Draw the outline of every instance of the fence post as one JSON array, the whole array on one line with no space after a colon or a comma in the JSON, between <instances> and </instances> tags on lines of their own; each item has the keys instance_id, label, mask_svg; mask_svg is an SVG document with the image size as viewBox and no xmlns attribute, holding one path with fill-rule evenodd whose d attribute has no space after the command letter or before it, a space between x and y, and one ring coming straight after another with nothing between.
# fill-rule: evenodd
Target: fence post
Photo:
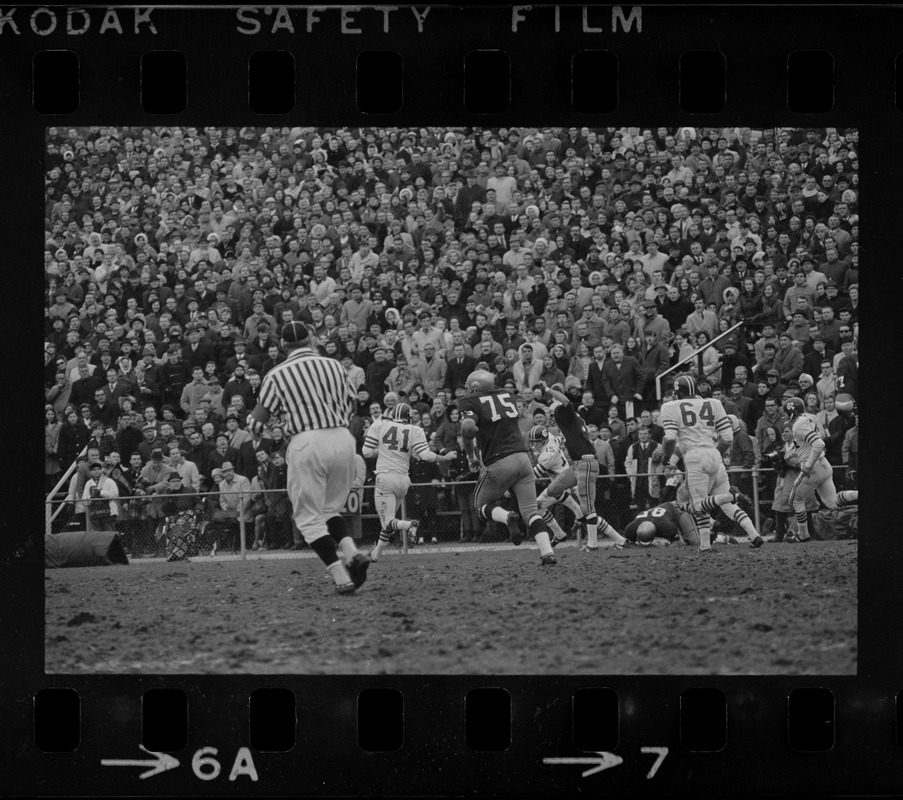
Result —
<instances>
[{"instance_id":1,"label":"fence post","mask_svg":"<svg viewBox=\"0 0 903 800\"><path fill-rule=\"evenodd\" d=\"M50 500L45 501L45 535L50 535L52 532L52 509Z\"/></svg>"},{"instance_id":2,"label":"fence post","mask_svg":"<svg viewBox=\"0 0 903 800\"><path fill-rule=\"evenodd\" d=\"M85 525L87 533L92 531L91 512L92 502L92 498L89 497L89 499L85 501Z\"/></svg>"},{"instance_id":3,"label":"fence post","mask_svg":"<svg viewBox=\"0 0 903 800\"><path fill-rule=\"evenodd\" d=\"M402 548L403 555L408 555L408 530L398 531L401 538ZM406 506L406 498L402 498L400 506L401 519L407 519Z\"/></svg>"},{"instance_id":4,"label":"fence post","mask_svg":"<svg viewBox=\"0 0 903 800\"><path fill-rule=\"evenodd\" d=\"M244 497L240 498L239 514L240 551L242 560L246 560L246 530L245 513L246 501Z\"/></svg>"},{"instance_id":5,"label":"fence post","mask_svg":"<svg viewBox=\"0 0 903 800\"><path fill-rule=\"evenodd\" d=\"M754 525L757 532L761 535L761 519L759 503L758 470L755 466L752 470L752 490L754 514Z\"/></svg>"}]
</instances>

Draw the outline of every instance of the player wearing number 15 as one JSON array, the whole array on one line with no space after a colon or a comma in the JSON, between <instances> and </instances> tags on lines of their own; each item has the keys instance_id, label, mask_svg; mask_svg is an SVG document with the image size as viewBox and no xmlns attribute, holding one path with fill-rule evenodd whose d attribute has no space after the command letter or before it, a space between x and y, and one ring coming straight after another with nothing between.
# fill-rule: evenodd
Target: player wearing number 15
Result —
<instances>
[{"instance_id":1,"label":"player wearing number 15","mask_svg":"<svg viewBox=\"0 0 903 800\"><path fill-rule=\"evenodd\" d=\"M409 468L412 456L425 461L449 461L457 458L457 453L453 451L443 456L438 455L429 448L423 428L410 424L411 406L406 403L399 403L368 428L362 452L365 458L370 458L377 453L376 477L374 495L377 512L382 523L378 542L369 555L372 562L378 561L380 554L396 531L407 531L410 538L416 537L419 520L396 520L398 507L410 488Z\"/></svg>"},{"instance_id":2,"label":"player wearing number 15","mask_svg":"<svg viewBox=\"0 0 903 800\"><path fill-rule=\"evenodd\" d=\"M496 504L509 489L514 496L522 519L539 547L542 566L555 564L556 560L550 541L549 530L537 507L536 482L532 464L526 449L518 423L518 409L511 391L496 389L493 374L483 370L477 370L468 376L466 382L467 393L457 401L461 419L461 431L470 468L476 472L479 468L481 459L483 468L474 493L474 503L479 516L485 520L491 519L508 525L512 543L518 546L522 541L517 512L507 512ZM475 442L479 443L479 456L476 451Z\"/></svg>"},{"instance_id":3,"label":"player wearing number 15","mask_svg":"<svg viewBox=\"0 0 903 800\"><path fill-rule=\"evenodd\" d=\"M675 446L679 446L686 468L688 489L692 506L692 513L698 529L700 552L711 552L711 521L702 503L711 495L728 493L731 489L721 455L730 448L733 436L731 423L719 399L697 397L696 382L690 375L681 375L675 381L675 390L678 399L667 402L661 408L660 420L664 430L664 458L671 468L676 466ZM729 503L724 509L726 513L746 516L742 510ZM757 547L763 541L753 529L752 543Z\"/></svg>"}]
</instances>

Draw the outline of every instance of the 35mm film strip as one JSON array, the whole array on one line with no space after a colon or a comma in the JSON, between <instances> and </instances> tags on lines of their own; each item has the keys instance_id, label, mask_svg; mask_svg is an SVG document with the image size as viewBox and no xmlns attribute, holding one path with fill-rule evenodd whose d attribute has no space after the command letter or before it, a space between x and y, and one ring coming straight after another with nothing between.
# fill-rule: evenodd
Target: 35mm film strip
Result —
<instances>
[{"instance_id":1,"label":"35mm film strip","mask_svg":"<svg viewBox=\"0 0 903 800\"><path fill-rule=\"evenodd\" d=\"M8 441L4 501L0 782L9 796L184 794L386 795L611 792L822 792L871 795L899 792L901 782L899 590L897 348L900 333L896 286L899 120L897 9L615 6L534 3L520 6L0 6L2 134L7 182L1 192L9 386L1 396ZM761 316L742 329L751 403L813 389L830 439L829 405L817 395L823 357L852 399L869 447L853 474L867 496L855 517L779 504L780 478L734 471L731 483L756 499L748 514L763 533L783 515L799 544L773 529L760 549L725 527L713 558L690 546L620 548L618 532L597 551L580 550L586 528L556 547L557 564L540 567L541 543L510 544L506 524L469 515L472 502L451 473L417 473L399 514L420 514L419 538L389 545L353 596L336 595L321 561L297 531L252 517L211 537L222 507L212 471L245 473L226 398L220 413L196 418L207 461L196 488L206 504L182 559L173 559L161 500L120 503L98 526L83 503L91 464L52 493L65 465L58 438L44 451L19 419L43 380L45 404L85 429L68 462L94 445L100 469L125 471L132 450L162 483L185 470L167 445L170 435L189 453L193 414L171 382L197 328L211 355L202 362L204 384L234 388L239 361L263 376L283 356L276 295L327 344L348 339L343 309L357 287L370 305L348 349L365 377L355 416L374 422L368 370L379 348L418 371L432 330L451 372L458 325L474 365L544 339L551 354L558 327L576 355L582 308L599 295L606 325L585 341L646 358L643 302L664 303L673 284L690 304L722 278L743 288L746 268L756 294L768 282L784 290L773 333L776 364L783 330L810 368L769 384ZM595 509L617 529L671 499L653 464L631 481L600 478ZM629 399L599 387L586 413L594 436L661 411L653 374ZM395 387L427 418L443 390L453 406L456 378L434 382L427 369ZM368 553L380 537L374 497L365 491L355 546ZM798 320L786 287L811 269L829 273L814 286ZM523 431L555 421L544 396L518 410ZM87 362L113 381L79 384L79 346L88 341ZM731 401L730 360L702 376ZM80 551L108 566L46 567L47 552L77 563ZM858 312L859 256L869 261L865 315ZM590 373L570 375L571 352L561 386L593 389ZM135 373L135 402L123 407L114 387ZM39 372L25 337L45 340L45 372ZM722 334L724 296L718 283L711 334ZM763 401L748 430L758 459L769 434L755 430ZM104 414L103 384L116 396L112 435ZM539 310L530 291L557 286ZM626 301L624 342L616 333L621 300ZM479 345L487 325L500 352ZM51 391L61 371L69 394ZM708 276L707 250L722 268Z\"/></svg>"}]
</instances>

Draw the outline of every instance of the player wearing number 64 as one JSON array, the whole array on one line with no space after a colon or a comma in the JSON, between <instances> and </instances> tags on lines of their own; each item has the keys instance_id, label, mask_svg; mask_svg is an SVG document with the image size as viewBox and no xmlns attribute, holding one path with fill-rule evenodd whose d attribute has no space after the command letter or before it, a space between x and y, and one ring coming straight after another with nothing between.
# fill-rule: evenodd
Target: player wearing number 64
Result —
<instances>
[{"instance_id":1,"label":"player wearing number 64","mask_svg":"<svg viewBox=\"0 0 903 800\"><path fill-rule=\"evenodd\" d=\"M690 375L681 375L675 380L674 387L678 399L662 404L660 420L664 430L664 459L673 469L676 465L675 449L678 445L683 455L687 476L687 487L692 505L692 513L697 526L700 552L713 552L711 546L711 525L709 515L703 504L710 495L730 493L730 486L721 455L730 448L733 437L731 422L719 399L698 397L696 382ZM732 502L722 506L727 515L746 522L747 515ZM758 547L765 540L751 527L751 545Z\"/></svg>"},{"instance_id":2,"label":"player wearing number 64","mask_svg":"<svg viewBox=\"0 0 903 800\"><path fill-rule=\"evenodd\" d=\"M496 388L494 376L486 370L477 370L468 376L465 384L467 393L456 402L461 418L461 431L470 468L477 472L482 460L482 469L474 494L475 509L483 520L491 519L508 525L512 543L519 546L523 539L519 524L521 518L539 547L542 566L557 563L550 541L550 531L538 509L535 474L518 423L518 409L511 391ZM516 499L519 513L503 509L497 503L509 489Z\"/></svg>"}]
</instances>

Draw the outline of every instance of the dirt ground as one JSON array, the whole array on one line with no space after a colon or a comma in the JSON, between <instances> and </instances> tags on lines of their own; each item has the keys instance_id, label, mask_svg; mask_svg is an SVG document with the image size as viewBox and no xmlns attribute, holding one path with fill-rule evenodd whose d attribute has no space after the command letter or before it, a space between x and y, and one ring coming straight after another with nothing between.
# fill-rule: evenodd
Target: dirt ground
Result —
<instances>
[{"instance_id":1,"label":"dirt ground","mask_svg":"<svg viewBox=\"0 0 903 800\"><path fill-rule=\"evenodd\" d=\"M521 674L855 674L857 647L857 542L837 541L805 545L769 544L757 551L741 545L722 546L719 556L700 557L695 548L679 547L579 552L573 545L559 548L559 565L540 569L536 547L483 550L462 546L460 553L417 549L407 556L392 551L370 570L368 582L353 596L335 596L319 561L309 558L134 564L128 566L48 570L46 574L46 671L50 673Z\"/></svg>"}]
</instances>

